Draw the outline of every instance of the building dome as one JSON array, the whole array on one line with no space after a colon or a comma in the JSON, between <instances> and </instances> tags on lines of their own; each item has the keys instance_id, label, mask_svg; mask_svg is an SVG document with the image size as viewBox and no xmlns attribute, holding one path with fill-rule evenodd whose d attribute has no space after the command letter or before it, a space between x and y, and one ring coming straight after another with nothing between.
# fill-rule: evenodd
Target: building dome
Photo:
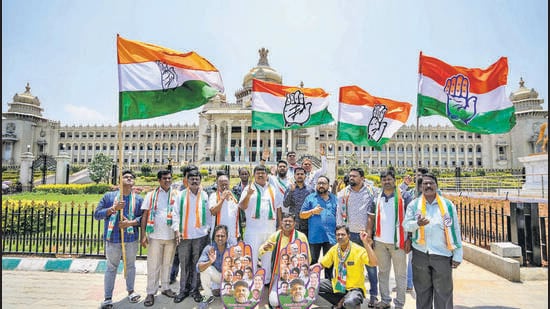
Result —
<instances>
[{"instance_id":1,"label":"building dome","mask_svg":"<svg viewBox=\"0 0 550 309\"><path fill-rule=\"evenodd\" d=\"M40 102L38 98L38 97L32 95L30 91L30 86L28 82L25 88L25 92L15 94L12 101L17 102L31 104L33 105L40 106Z\"/></svg>"},{"instance_id":2,"label":"building dome","mask_svg":"<svg viewBox=\"0 0 550 309\"><path fill-rule=\"evenodd\" d=\"M512 102L529 99L534 99L538 98L538 94L533 88L531 89L527 89L529 88L525 87L525 83L523 79L521 78L520 77L519 85L520 85L519 89L515 91L510 94L510 99Z\"/></svg>"},{"instance_id":3,"label":"building dome","mask_svg":"<svg viewBox=\"0 0 550 309\"><path fill-rule=\"evenodd\" d=\"M280 74L274 69L270 67L267 59L268 49L262 48L258 51L260 56L257 66L253 68L244 76L243 83L243 88L252 88L252 79L256 78L264 81L273 83L282 84L282 75Z\"/></svg>"}]
</instances>

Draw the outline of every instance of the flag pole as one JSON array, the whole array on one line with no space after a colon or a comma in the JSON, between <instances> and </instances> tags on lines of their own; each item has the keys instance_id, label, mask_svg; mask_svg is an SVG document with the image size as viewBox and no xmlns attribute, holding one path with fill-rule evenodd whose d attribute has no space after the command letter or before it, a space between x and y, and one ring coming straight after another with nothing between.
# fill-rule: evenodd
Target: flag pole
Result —
<instances>
[{"instance_id":1,"label":"flag pole","mask_svg":"<svg viewBox=\"0 0 550 309\"><path fill-rule=\"evenodd\" d=\"M423 164L419 163L418 164L419 157L420 159L419 140L419 120L420 116L418 97L418 93L420 93L420 75L422 71L421 69L421 65L422 51L420 51L419 56L419 69L418 73L419 73L418 77L419 81L418 80L417 98L416 105L417 111L416 124L415 145L415 151L413 151L413 160L414 158L413 167L414 168L413 172L414 176L416 174L415 171Z\"/></svg>"},{"instance_id":2,"label":"flag pole","mask_svg":"<svg viewBox=\"0 0 550 309\"><path fill-rule=\"evenodd\" d=\"M123 164L122 136L122 126L121 107L119 104L119 111L118 134L118 155L119 161L118 165L119 177L119 192L118 201L123 201L123 176L122 172ZM123 260L123 273L125 280L127 277L127 264L125 244L124 233L124 229L120 228L121 240L121 248ZM123 217L123 209L119 211L118 215L119 217L119 227ZM118 62L118 52L119 54L118 45L120 35L117 32L117 42L116 40L117 48L117 64ZM118 70L119 85L120 83L120 68L118 65ZM120 99L120 92L119 94L119 101Z\"/></svg>"},{"instance_id":3,"label":"flag pole","mask_svg":"<svg viewBox=\"0 0 550 309\"><path fill-rule=\"evenodd\" d=\"M119 159L119 201L123 201L123 177L122 173L123 163L122 137L122 124L123 123L119 122L118 127L118 133L119 139L118 137ZM123 260L123 270L124 278L127 279L127 262L125 245L124 234L124 229L120 227L121 239L121 245ZM123 209L119 211L119 227L123 217Z\"/></svg>"}]
</instances>

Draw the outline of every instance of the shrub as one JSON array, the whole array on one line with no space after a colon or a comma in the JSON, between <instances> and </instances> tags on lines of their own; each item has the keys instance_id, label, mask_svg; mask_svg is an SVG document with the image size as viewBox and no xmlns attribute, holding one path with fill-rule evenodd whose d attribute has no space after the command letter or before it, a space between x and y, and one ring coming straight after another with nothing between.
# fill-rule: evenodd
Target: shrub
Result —
<instances>
[{"instance_id":1,"label":"shrub","mask_svg":"<svg viewBox=\"0 0 550 309\"><path fill-rule=\"evenodd\" d=\"M2 230L7 234L19 234L43 232L49 228L50 217L55 216L59 203L53 202L34 200L25 200L15 201L5 200L2 205Z\"/></svg>"}]
</instances>

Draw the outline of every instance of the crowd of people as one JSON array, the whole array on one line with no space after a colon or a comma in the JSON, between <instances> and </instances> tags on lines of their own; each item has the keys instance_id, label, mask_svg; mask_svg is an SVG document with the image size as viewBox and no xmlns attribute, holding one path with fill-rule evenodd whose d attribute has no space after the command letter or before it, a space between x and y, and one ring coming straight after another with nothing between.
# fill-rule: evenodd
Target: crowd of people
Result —
<instances>
[{"instance_id":1,"label":"crowd of people","mask_svg":"<svg viewBox=\"0 0 550 309\"><path fill-rule=\"evenodd\" d=\"M417 308L453 308L452 272L462 261L461 237L455 206L437 189L437 178L426 169L418 168L414 176L404 175L404 182L397 186L396 171L391 167L380 173L381 188L366 180L363 169L354 167L348 171L343 181L331 181L326 175L327 165L324 149L320 149L322 167L313 171L311 160L305 159L298 165L295 152L289 152L286 158L269 167L265 162L269 153L250 171L245 168L239 169L240 182L230 189L230 175L218 172L215 185L205 190L198 167L191 165L185 168L183 184L172 184L172 171L162 170L157 173L159 186L143 197L133 192L135 177L132 171L122 171L121 190L106 193L93 213L96 219L105 221L105 251L107 262L102 308L113 308L112 296L118 267L122 258L129 302L140 302L141 297L134 289L136 256L139 244L147 248L147 285L144 306L153 306L159 286L163 295L178 303L190 296L198 303L209 304L217 297L230 297L237 303L253 303L259 301L264 288L268 289L270 307L278 309L280 296L288 294L293 303L312 302L317 294L337 308L359 308L365 300L369 307L388 308L404 308L406 292L415 291ZM389 277L393 265L396 286L393 298ZM179 271L179 292L172 291L170 285L174 282Z\"/></svg>"}]
</instances>

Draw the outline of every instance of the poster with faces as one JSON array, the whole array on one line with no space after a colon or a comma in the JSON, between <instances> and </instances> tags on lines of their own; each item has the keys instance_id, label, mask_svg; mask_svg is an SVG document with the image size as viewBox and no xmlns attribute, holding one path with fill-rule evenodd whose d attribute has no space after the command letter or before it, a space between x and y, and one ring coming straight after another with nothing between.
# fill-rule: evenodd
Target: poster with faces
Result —
<instances>
[{"instance_id":1,"label":"poster with faces","mask_svg":"<svg viewBox=\"0 0 550 309\"><path fill-rule=\"evenodd\" d=\"M309 264L308 245L297 239L292 242L282 249L278 261L279 274L276 279L276 285L279 303L282 309L303 309L310 308L316 298L318 293L321 267L317 265L311 268Z\"/></svg>"},{"instance_id":2,"label":"poster with faces","mask_svg":"<svg viewBox=\"0 0 550 309\"><path fill-rule=\"evenodd\" d=\"M225 251L222 264L222 276L221 291L222 301L224 308L239 309L248 309L255 308L261 301L264 287L265 269L256 269L253 263L254 259L251 246L240 240L236 245Z\"/></svg>"}]
</instances>

